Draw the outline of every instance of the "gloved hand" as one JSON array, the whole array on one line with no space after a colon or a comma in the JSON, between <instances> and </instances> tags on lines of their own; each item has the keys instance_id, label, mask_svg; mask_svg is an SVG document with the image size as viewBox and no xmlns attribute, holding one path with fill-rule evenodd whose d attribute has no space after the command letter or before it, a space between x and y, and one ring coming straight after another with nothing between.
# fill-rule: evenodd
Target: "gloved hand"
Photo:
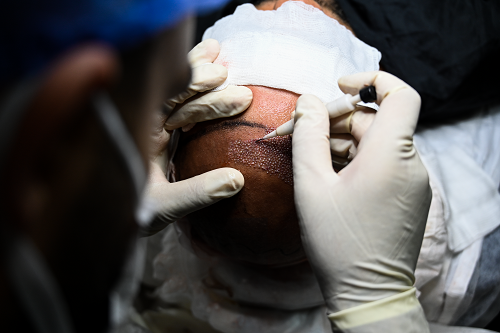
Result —
<instances>
[{"instance_id":1,"label":"gloved hand","mask_svg":"<svg viewBox=\"0 0 500 333\"><path fill-rule=\"evenodd\" d=\"M354 137L361 137L360 133L363 133L372 123L377 112L370 108L362 106L356 106L355 110L346 114L341 115L338 117L330 120L330 146L333 165L338 169L345 167L349 162L353 160L357 153L358 142Z\"/></svg>"},{"instance_id":2,"label":"gloved hand","mask_svg":"<svg viewBox=\"0 0 500 333\"><path fill-rule=\"evenodd\" d=\"M153 145L150 154L151 163L150 172L146 193L148 200L154 202L159 215L148 225L140 227L142 234L149 235L156 233L171 223L192 212L234 195L243 187L244 181L243 176L237 169L225 168L214 170L190 179L174 183L169 183L165 175L165 168L168 157L166 151L173 129L191 127L197 122L235 115L247 109L252 100L252 93L249 88L237 86L229 86L223 90L215 92L207 92L223 83L227 77L227 69L223 66L211 63L218 57L220 49L217 40L209 39L200 43L187 55L192 67L192 81L187 90L166 103L162 113L158 114L152 139Z\"/></svg>"},{"instance_id":3,"label":"gloved hand","mask_svg":"<svg viewBox=\"0 0 500 333\"><path fill-rule=\"evenodd\" d=\"M330 155L329 121L326 109L319 99L311 95L303 95L298 100L295 115L295 127L292 141L295 201L301 228L303 245L318 279L329 310L335 312L398 294L412 288L414 281L413 274L421 245L431 199L431 192L427 174L412 141L420 109L420 98L417 92L398 78L383 72L370 72L344 77L339 80L339 85L344 92L354 94L362 87L372 84L376 87L380 109L369 127L353 133L359 144L356 158L338 174L334 172Z\"/></svg>"},{"instance_id":4,"label":"gloved hand","mask_svg":"<svg viewBox=\"0 0 500 333\"><path fill-rule=\"evenodd\" d=\"M165 108L164 112L166 119L164 126L166 130L172 130L187 126L191 126L198 122L225 117L229 117L238 114L247 109L251 102L253 97L250 89L242 86L228 86L223 90L215 92L204 93L224 83L228 74L227 70L224 66L212 63L217 57L220 51L219 43L213 39L207 39L196 46L188 53L188 59L192 68L192 80L187 90L165 103Z\"/></svg>"}]
</instances>

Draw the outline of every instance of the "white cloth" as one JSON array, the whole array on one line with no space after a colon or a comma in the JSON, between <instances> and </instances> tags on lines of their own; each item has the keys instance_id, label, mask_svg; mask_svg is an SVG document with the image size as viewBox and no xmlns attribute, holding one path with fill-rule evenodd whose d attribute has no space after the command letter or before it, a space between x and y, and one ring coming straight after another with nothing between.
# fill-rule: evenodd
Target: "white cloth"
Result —
<instances>
[{"instance_id":1,"label":"white cloth","mask_svg":"<svg viewBox=\"0 0 500 333\"><path fill-rule=\"evenodd\" d=\"M223 89L226 85L258 85L286 90L301 94L313 94L319 97L325 104L343 95L336 81L343 76L360 72L378 70L381 55L379 51L358 39L347 29L315 7L296 1L288 1L275 11L260 11L250 4L245 4L238 7L234 14L223 18L205 32L203 39L212 38L218 40L221 45L221 51L215 62L228 67L228 79L219 89Z\"/></svg>"},{"instance_id":2,"label":"white cloth","mask_svg":"<svg viewBox=\"0 0 500 333\"><path fill-rule=\"evenodd\" d=\"M476 264L480 257L483 237L500 225L500 197L498 190L500 183L500 105L482 111L471 118L432 128L420 128L415 137L416 146L424 164L428 170L433 191L433 199L416 272L416 285L420 292L419 298L429 321L447 325L452 324L458 320L457 311L463 301Z\"/></svg>"},{"instance_id":3,"label":"white cloth","mask_svg":"<svg viewBox=\"0 0 500 333\"><path fill-rule=\"evenodd\" d=\"M432 195L433 195L423 240L419 257L417 263L415 273L415 286L417 289L417 294L428 319L432 321L434 315L442 309L443 300L444 280L451 260L447 246L447 235L444 220L444 216L442 200L434 184L431 182Z\"/></svg>"},{"instance_id":4,"label":"white cloth","mask_svg":"<svg viewBox=\"0 0 500 333\"><path fill-rule=\"evenodd\" d=\"M195 317L209 323L213 327L222 333L252 333L256 332L277 333L285 332L292 333L306 332L323 333L331 333L331 328L326 315L326 309L323 305L324 301L314 275L310 269L295 270L293 274L277 277L273 276L273 269L266 271L253 269L200 253L196 256L189 240L178 228L173 225L167 227L163 240L163 248L154 261L154 279L163 282L155 294L167 304L191 304L191 310Z\"/></svg>"},{"instance_id":5,"label":"white cloth","mask_svg":"<svg viewBox=\"0 0 500 333\"><path fill-rule=\"evenodd\" d=\"M420 128L415 137L415 142L424 164L428 170L430 178L436 186L443 200L445 221L448 234L448 246L453 253L460 251L471 245L475 241L480 239L500 225L500 195L498 191L500 182L500 105L480 113L472 118L446 125L433 128Z\"/></svg>"}]
</instances>

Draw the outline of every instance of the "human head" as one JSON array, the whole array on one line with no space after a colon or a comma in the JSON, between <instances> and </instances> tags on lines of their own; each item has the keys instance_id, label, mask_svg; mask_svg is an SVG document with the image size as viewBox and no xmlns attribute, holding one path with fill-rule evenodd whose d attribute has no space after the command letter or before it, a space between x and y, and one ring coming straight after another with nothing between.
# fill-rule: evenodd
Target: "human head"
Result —
<instances>
[{"instance_id":1,"label":"human head","mask_svg":"<svg viewBox=\"0 0 500 333\"><path fill-rule=\"evenodd\" d=\"M184 179L218 167L228 166L239 169L245 175L245 185L242 191L234 197L190 215L181 225L185 231L190 232L195 244L207 251L213 251L233 259L274 266L289 265L305 259L300 243L300 233L295 212L293 196L291 158L291 137L286 137L258 142L254 142L289 119L299 94L310 93L318 95L325 103L342 95L337 85L337 78L355 72L378 69L379 53L357 39L344 27L314 7L291 1L274 12L261 13L249 5L240 7L233 16L221 20L205 33L205 38L215 38L221 42L221 52L216 62L227 66L229 74L226 84L238 84L250 87L255 98L246 113L227 120L220 120L197 125L190 132L183 134L174 164L177 172L176 178Z\"/></svg>"},{"instance_id":2,"label":"human head","mask_svg":"<svg viewBox=\"0 0 500 333\"><path fill-rule=\"evenodd\" d=\"M291 160L291 140L289 136L273 140L258 142L254 142L289 119L299 95L288 91L259 86L247 86L252 90L253 100L247 111L234 117L201 123L182 136L175 159L176 171L176 178L185 179L219 167L232 167L242 172L245 178L245 185L239 194L231 198L223 200L211 206L189 215L189 225L184 221L179 224L187 231L191 231L191 236L197 246L208 252L214 249L217 253L231 258L259 264L278 266L304 261L304 253L300 244L300 232L293 202L293 180Z\"/></svg>"},{"instance_id":3,"label":"human head","mask_svg":"<svg viewBox=\"0 0 500 333\"><path fill-rule=\"evenodd\" d=\"M177 94L187 86L190 78L190 69L186 58L191 42L191 20L188 14L197 7L190 1L129 0L125 1L28 1L3 1L0 11L10 17L1 20L0 50L0 114L2 126L0 177L2 201L0 280L9 282L0 284L0 305L7 330L16 331L33 329L31 313L24 313L10 276L9 258L23 239L32 244L59 287L77 331L103 331L108 324L109 293L117 281L126 254L136 231L135 210L138 197L121 155L103 126L96 109L95 96L103 92L109 96L140 154L142 165L147 168L148 139L154 112L164 100ZM23 102L11 107L17 94ZM208 1L213 5L218 1Z\"/></svg>"}]
</instances>

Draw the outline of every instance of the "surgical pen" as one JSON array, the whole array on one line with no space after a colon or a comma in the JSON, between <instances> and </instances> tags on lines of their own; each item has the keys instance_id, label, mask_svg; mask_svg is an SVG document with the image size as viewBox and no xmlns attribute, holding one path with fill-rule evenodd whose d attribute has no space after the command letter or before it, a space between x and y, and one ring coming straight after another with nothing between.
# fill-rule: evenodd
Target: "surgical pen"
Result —
<instances>
[{"instance_id":1,"label":"surgical pen","mask_svg":"<svg viewBox=\"0 0 500 333\"><path fill-rule=\"evenodd\" d=\"M353 96L349 94L345 94L345 95L333 101L326 104L326 107L331 118L344 114L355 109L356 104L362 101L366 103L375 101L377 97L376 90L374 86L368 86L361 89L358 95ZM256 141L259 141L275 137L280 136L288 135L293 133L294 125L294 119L291 119L277 128L277 129Z\"/></svg>"}]
</instances>

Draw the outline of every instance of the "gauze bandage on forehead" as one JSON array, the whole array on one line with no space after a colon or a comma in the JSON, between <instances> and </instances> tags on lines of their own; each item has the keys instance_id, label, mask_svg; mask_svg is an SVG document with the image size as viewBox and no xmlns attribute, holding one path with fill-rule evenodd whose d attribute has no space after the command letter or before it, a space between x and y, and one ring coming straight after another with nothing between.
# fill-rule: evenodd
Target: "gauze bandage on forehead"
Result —
<instances>
[{"instance_id":1,"label":"gauze bandage on forehead","mask_svg":"<svg viewBox=\"0 0 500 333\"><path fill-rule=\"evenodd\" d=\"M318 9L298 1L288 1L276 10L268 11L257 10L252 4L245 4L238 7L234 14L221 19L205 32L203 39L213 38L220 42L221 50L215 62L228 68L228 77L225 83L216 89L220 90L229 85L258 85L286 90L301 94L314 94L326 103L343 95L338 86L337 82L340 77L360 72L378 70L381 55L379 51L358 39L347 29Z\"/></svg>"}]
</instances>

